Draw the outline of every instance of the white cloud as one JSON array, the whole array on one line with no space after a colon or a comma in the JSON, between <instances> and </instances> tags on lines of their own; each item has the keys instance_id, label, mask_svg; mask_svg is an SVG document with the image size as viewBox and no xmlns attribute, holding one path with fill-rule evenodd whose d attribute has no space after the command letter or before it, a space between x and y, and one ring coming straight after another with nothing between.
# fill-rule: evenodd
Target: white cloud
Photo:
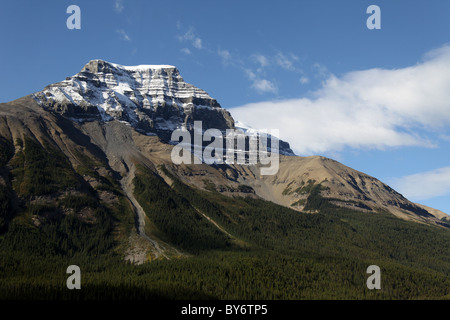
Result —
<instances>
[{"instance_id":1,"label":"white cloud","mask_svg":"<svg viewBox=\"0 0 450 320\"><path fill-rule=\"evenodd\" d=\"M123 10L124 9L123 0L116 0L114 4L114 8L116 12L121 13Z\"/></svg>"},{"instance_id":2,"label":"white cloud","mask_svg":"<svg viewBox=\"0 0 450 320\"><path fill-rule=\"evenodd\" d=\"M231 55L229 51L224 49L218 49L217 53L222 59L222 64L226 65L230 63L232 59Z\"/></svg>"},{"instance_id":3,"label":"white cloud","mask_svg":"<svg viewBox=\"0 0 450 320\"><path fill-rule=\"evenodd\" d=\"M266 79L255 79L253 82L252 87L260 93L268 93L266 92L276 93L278 90L277 86L272 82Z\"/></svg>"},{"instance_id":4,"label":"white cloud","mask_svg":"<svg viewBox=\"0 0 450 320\"><path fill-rule=\"evenodd\" d=\"M294 66L294 62L299 59L297 56L291 53L286 55L279 51L275 56L267 56L259 53L250 55L250 60L258 66L253 70L243 66L242 68L248 78L252 81L251 88L255 89L259 93L278 93L278 87L274 82L267 79L267 67L280 67L286 70L290 71L303 73L302 71ZM308 77L303 76L299 80L301 84L305 84L309 82Z\"/></svg>"},{"instance_id":5,"label":"white cloud","mask_svg":"<svg viewBox=\"0 0 450 320\"><path fill-rule=\"evenodd\" d=\"M250 56L251 60L259 65L259 71L266 67L273 65L277 66L289 71L298 71L294 65L295 62L299 60L298 56L291 53L285 54L280 51L278 51L275 56L268 56L261 54L254 54Z\"/></svg>"},{"instance_id":6,"label":"white cloud","mask_svg":"<svg viewBox=\"0 0 450 320\"><path fill-rule=\"evenodd\" d=\"M196 38L192 40L192 44L195 48L199 49L202 49L202 40L200 38L196 37Z\"/></svg>"},{"instance_id":7,"label":"white cloud","mask_svg":"<svg viewBox=\"0 0 450 320\"><path fill-rule=\"evenodd\" d=\"M250 80L254 80L258 77L257 76L252 70L248 69L244 69L244 71L247 76Z\"/></svg>"},{"instance_id":8,"label":"white cloud","mask_svg":"<svg viewBox=\"0 0 450 320\"><path fill-rule=\"evenodd\" d=\"M116 30L116 31L119 35L121 39L127 41L131 41L131 39L125 31L126 30L120 29Z\"/></svg>"},{"instance_id":9,"label":"white cloud","mask_svg":"<svg viewBox=\"0 0 450 320\"><path fill-rule=\"evenodd\" d=\"M283 68L290 71L294 71L296 69L294 66L294 62L298 60L299 59L296 55L292 54L292 53L287 56L281 52L278 52L275 57L276 64Z\"/></svg>"},{"instance_id":10,"label":"white cloud","mask_svg":"<svg viewBox=\"0 0 450 320\"><path fill-rule=\"evenodd\" d=\"M318 63L314 63L316 64L313 64L312 69L313 69L315 73L315 77L318 78L327 78L331 75L327 68L323 65Z\"/></svg>"},{"instance_id":11,"label":"white cloud","mask_svg":"<svg viewBox=\"0 0 450 320\"><path fill-rule=\"evenodd\" d=\"M244 68L243 70L246 75L248 79L252 81L252 83L251 87L261 94L266 93L277 93L278 91L278 87L272 82L266 79L263 79L258 75L250 69L246 69Z\"/></svg>"},{"instance_id":12,"label":"white cloud","mask_svg":"<svg viewBox=\"0 0 450 320\"><path fill-rule=\"evenodd\" d=\"M433 146L425 134L445 131L445 126L450 124L450 46L445 46L427 54L425 60L413 66L399 69L373 69L351 72L339 77L329 75L321 89L316 91L311 98L305 98L254 103L231 109L233 116L238 120L248 123L254 127L280 129L281 138L288 141L296 152L304 155L318 153L338 151L345 147L358 148L372 148L383 149L387 147L412 146ZM258 83L254 82L254 88L271 88L270 84L262 82ZM318 65L318 71L327 72L323 66ZM255 74L253 81L258 79Z\"/></svg>"},{"instance_id":13,"label":"white cloud","mask_svg":"<svg viewBox=\"0 0 450 320\"><path fill-rule=\"evenodd\" d=\"M181 51L182 52L188 55L192 54L191 53L190 49L188 48L182 48Z\"/></svg>"},{"instance_id":14,"label":"white cloud","mask_svg":"<svg viewBox=\"0 0 450 320\"><path fill-rule=\"evenodd\" d=\"M302 76L299 80L301 84L305 84L309 83L309 78L305 77L307 76Z\"/></svg>"},{"instance_id":15,"label":"white cloud","mask_svg":"<svg viewBox=\"0 0 450 320\"><path fill-rule=\"evenodd\" d=\"M269 65L270 64L269 60L270 59L265 56L261 54L255 54L252 56L255 62L256 61L261 67L265 67Z\"/></svg>"},{"instance_id":16,"label":"white cloud","mask_svg":"<svg viewBox=\"0 0 450 320\"><path fill-rule=\"evenodd\" d=\"M192 27L190 29L182 35L180 36L178 36L179 41L184 42L190 42L193 47L197 49L201 49L203 48L202 39L195 34ZM181 27L179 26L181 25L177 25L177 28Z\"/></svg>"},{"instance_id":17,"label":"white cloud","mask_svg":"<svg viewBox=\"0 0 450 320\"><path fill-rule=\"evenodd\" d=\"M410 175L400 178L392 179L391 185L399 192L409 199L416 201L425 200L440 196L449 195L450 193L450 167L445 167L434 170Z\"/></svg>"},{"instance_id":18,"label":"white cloud","mask_svg":"<svg viewBox=\"0 0 450 320\"><path fill-rule=\"evenodd\" d=\"M440 139L445 141L450 142L450 135L442 134L440 134L439 137Z\"/></svg>"}]
</instances>

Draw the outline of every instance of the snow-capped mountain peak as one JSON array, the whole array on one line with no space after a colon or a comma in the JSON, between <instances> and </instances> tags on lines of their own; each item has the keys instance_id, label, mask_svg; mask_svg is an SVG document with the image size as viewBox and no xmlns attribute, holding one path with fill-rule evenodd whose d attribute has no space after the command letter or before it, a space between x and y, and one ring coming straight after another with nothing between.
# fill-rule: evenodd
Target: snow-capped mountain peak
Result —
<instances>
[{"instance_id":1,"label":"snow-capped mountain peak","mask_svg":"<svg viewBox=\"0 0 450 320\"><path fill-rule=\"evenodd\" d=\"M234 128L234 121L227 111L222 108L216 100L210 97L208 93L184 81L176 67L169 65L149 65L125 66L100 60L91 60L80 72L65 80L48 86L42 91L34 94L34 98L44 107L52 109L78 121L85 121L96 120L109 121L115 119L128 122L135 127L148 133L153 132L174 130L182 125L189 126L195 120L201 120L218 129Z\"/></svg>"},{"instance_id":2,"label":"snow-capped mountain peak","mask_svg":"<svg viewBox=\"0 0 450 320\"><path fill-rule=\"evenodd\" d=\"M48 86L31 96L44 108L61 114L71 119L79 122L92 121L106 121L117 120L128 123L140 132L150 135L156 134L164 140L170 141L172 132L176 129L182 127L192 130L194 126L194 121L202 121L203 130L214 128L223 131L236 128L234 120L228 111L222 108L219 103L203 90L185 82L177 68L171 65L148 65L126 66L96 59L89 61L80 72L60 82ZM280 154L293 155L288 143L280 140ZM249 134L258 134L258 130L246 128L245 132Z\"/></svg>"}]
</instances>

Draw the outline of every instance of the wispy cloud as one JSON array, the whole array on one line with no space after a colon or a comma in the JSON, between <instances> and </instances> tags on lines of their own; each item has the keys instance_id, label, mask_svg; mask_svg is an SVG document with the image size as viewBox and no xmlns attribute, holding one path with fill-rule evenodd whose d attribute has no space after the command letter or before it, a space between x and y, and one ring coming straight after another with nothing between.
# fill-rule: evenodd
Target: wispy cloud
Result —
<instances>
[{"instance_id":1,"label":"wispy cloud","mask_svg":"<svg viewBox=\"0 0 450 320\"><path fill-rule=\"evenodd\" d=\"M217 53L222 60L222 64L225 65L227 65L231 63L232 59L231 53L228 50L224 49L220 49L220 47L217 51Z\"/></svg>"},{"instance_id":2,"label":"wispy cloud","mask_svg":"<svg viewBox=\"0 0 450 320\"><path fill-rule=\"evenodd\" d=\"M202 39L199 36L194 33L194 31L193 27L190 27L183 35L179 35L177 39L181 42L189 42L194 48L198 49L202 49L203 47ZM181 24L177 24L177 28L179 29L181 28Z\"/></svg>"},{"instance_id":3,"label":"wispy cloud","mask_svg":"<svg viewBox=\"0 0 450 320\"><path fill-rule=\"evenodd\" d=\"M294 65L295 61L299 60L298 56L295 55L291 53L287 55L281 52L278 52L275 57L275 60L276 64L284 69L291 71L295 71L296 69Z\"/></svg>"},{"instance_id":4,"label":"wispy cloud","mask_svg":"<svg viewBox=\"0 0 450 320\"><path fill-rule=\"evenodd\" d=\"M119 34L119 35L122 40L127 41L131 41L131 39L127 33L123 29L119 29L115 31Z\"/></svg>"},{"instance_id":5,"label":"wispy cloud","mask_svg":"<svg viewBox=\"0 0 450 320\"><path fill-rule=\"evenodd\" d=\"M414 66L398 69L372 69L350 72L340 77L329 74L321 89L315 92L312 97L277 101L269 101L244 105L230 110L235 118L256 127L265 128L279 128L282 138L290 142L294 150L301 155L338 151L345 147L358 148L372 148L383 149L387 147L412 146L435 146L429 140L427 133L440 133L447 134L450 121L450 46L445 46L427 54L424 60ZM318 65L319 70L327 72L323 66Z\"/></svg>"},{"instance_id":6,"label":"wispy cloud","mask_svg":"<svg viewBox=\"0 0 450 320\"><path fill-rule=\"evenodd\" d=\"M278 91L278 87L271 81L262 78L250 69L244 69L244 71L248 79L252 81L251 87L261 94L266 93L277 93Z\"/></svg>"},{"instance_id":7,"label":"wispy cloud","mask_svg":"<svg viewBox=\"0 0 450 320\"><path fill-rule=\"evenodd\" d=\"M445 141L450 142L450 135L444 134L440 134L439 137L441 140Z\"/></svg>"},{"instance_id":8,"label":"wispy cloud","mask_svg":"<svg viewBox=\"0 0 450 320\"><path fill-rule=\"evenodd\" d=\"M123 0L115 0L114 5L114 9L117 13L121 13L124 9Z\"/></svg>"},{"instance_id":9,"label":"wispy cloud","mask_svg":"<svg viewBox=\"0 0 450 320\"><path fill-rule=\"evenodd\" d=\"M176 23L176 27L179 33L176 37L183 45L189 44L194 48L199 50L204 49L203 52L210 54L216 54L220 59L223 66L232 66L241 70L247 77L250 81L250 87L259 94L270 93L278 93L278 87L276 81L268 79L266 69L271 66L278 67L290 71L294 71L299 73L303 73L301 69L296 68L294 64L300 59L293 53L286 54L278 50L275 55L267 55L259 53L244 56L235 52L231 53L228 49L219 48L215 51L205 47L202 40L194 30L194 26L190 26L187 30L178 19ZM193 53L190 47L184 47L179 50L187 55L192 55ZM304 76L299 79L300 84L305 84L309 82L309 78Z\"/></svg>"},{"instance_id":10,"label":"wispy cloud","mask_svg":"<svg viewBox=\"0 0 450 320\"><path fill-rule=\"evenodd\" d=\"M268 92L272 93L276 93L278 90L277 86L272 82L266 79L256 79L253 81L252 88L253 88L260 93L268 93Z\"/></svg>"},{"instance_id":11,"label":"wispy cloud","mask_svg":"<svg viewBox=\"0 0 450 320\"><path fill-rule=\"evenodd\" d=\"M281 68L288 71L303 74L305 73L301 69L296 67L295 64L299 59L299 57L292 53L286 54L280 51L279 51L274 55L267 55L259 53L252 54L249 58L246 59L247 63L241 67L251 81L252 79L251 87L260 93L278 93L278 87L272 79L272 81L267 79L267 74ZM299 80L300 84L305 84L309 82L309 78L302 76Z\"/></svg>"},{"instance_id":12,"label":"wispy cloud","mask_svg":"<svg viewBox=\"0 0 450 320\"><path fill-rule=\"evenodd\" d=\"M202 49L202 40L199 38L197 37L192 40L192 44L195 48L200 49Z\"/></svg>"},{"instance_id":13,"label":"wispy cloud","mask_svg":"<svg viewBox=\"0 0 450 320\"><path fill-rule=\"evenodd\" d=\"M270 64L269 59L267 56L260 54L254 54L253 56L252 54L252 59L259 64L262 68L266 67Z\"/></svg>"},{"instance_id":14,"label":"wispy cloud","mask_svg":"<svg viewBox=\"0 0 450 320\"><path fill-rule=\"evenodd\" d=\"M327 68L327 67L319 63L314 63L312 66L313 71L316 78L325 79L331 76L331 74Z\"/></svg>"},{"instance_id":15,"label":"wispy cloud","mask_svg":"<svg viewBox=\"0 0 450 320\"><path fill-rule=\"evenodd\" d=\"M182 48L181 51L182 52L188 55L191 55L192 53L190 49L188 48Z\"/></svg>"},{"instance_id":16,"label":"wispy cloud","mask_svg":"<svg viewBox=\"0 0 450 320\"><path fill-rule=\"evenodd\" d=\"M258 77L257 76L252 70L248 69L244 69L244 71L246 75L249 80L254 80Z\"/></svg>"},{"instance_id":17,"label":"wispy cloud","mask_svg":"<svg viewBox=\"0 0 450 320\"><path fill-rule=\"evenodd\" d=\"M309 83L309 78L305 76L302 76L299 80L301 84L305 84Z\"/></svg>"},{"instance_id":18,"label":"wispy cloud","mask_svg":"<svg viewBox=\"0 0 450 320\"><path fill-rule=\"evenodd\" d=\"M445 167L434 170L405 176L400 178L392 179L391 184L394 188L408 198L414 201L420 201L450 194L450 167Z\"/></svg>"}]
</instances>

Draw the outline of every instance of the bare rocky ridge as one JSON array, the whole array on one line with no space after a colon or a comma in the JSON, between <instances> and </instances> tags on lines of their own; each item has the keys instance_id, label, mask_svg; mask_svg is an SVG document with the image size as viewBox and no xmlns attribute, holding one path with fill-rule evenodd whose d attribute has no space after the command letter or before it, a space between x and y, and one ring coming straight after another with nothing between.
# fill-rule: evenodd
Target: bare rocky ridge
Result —
<instances>
[{"instance_id":1,"label":"bare rocky ridge","mask_svg":"<svg viewBox=\"0 0 450 320\"><path fill-rule=\"evenodd\" d=\"M234 128L234 121L229 112L221 108L220 104L203 90L185 82L176 67L172 66L146 65L129 67L111 63L101 60L92 60L77 74L62 81L48 86L42 91L33 95L37 102L44 107L77 121L109 121L114 119L126 122L142 132L148 134L157 134L168 140L172 131L183 126L189 129L193 127L194 120L202 119L205 127L222 130Z\"/></svg>"},{"instance_id":2,"label":"bare rocky ridge","mask_svg":"<svg viewBox=\"0 0 450 320\"><path fill-rule=\"evenodd\" d=\"M419 222L434 223L439 222L446 214L442 212L437 212L430 208L410 202L402 195L375 178L346 166L334 160L319 156L305 157L288 157L280 156L280 168L277 175L269 176L258 176L258 169L253 172L257 178L243 178L242 181L253 187L260 196L274 202L300 211L304 209L312 186L319 184L323 187L321 193L323 197L328 199L336 205L370 213L382 211L387 211L400 218Z\"/></svg>"},{"instance_id":3,"label":"bare rocky ridge","mask_svg":"<svg viewBox=\"0 0 450 320\"><path fill-rule=\"evenodd\" d=\"M234 120L228 111L222 108L219 103L206 92L184 81L176 67L167 65L154 65L124 66L100 60L92 60L84 66L80 72L60 82L49 85L42 90L32 95L36 102L44 108L78 122L87 122L92 121L107 122L113 120L118 120L128 124L140 132L149 135L157 135L165 141L170 141L172 132L178 128L184 128L192 132L195 121L202 121L203 129L214 128L223 131L235 128ZM288 143L280 140L280 150L281 154L294 155Z\"/></svg>"},{"instance_id":4,"label":"bare rocky ridge","mask_svg":"<svg viewBox=\"0 0 450 320\"><path fill-rule=\"evenodd\" d=\"M441 211L424 205L416 203L416 205L424 209L437 218L442 220L443 219L450 219L449 215Z\"/></svg>"}]
</instances>

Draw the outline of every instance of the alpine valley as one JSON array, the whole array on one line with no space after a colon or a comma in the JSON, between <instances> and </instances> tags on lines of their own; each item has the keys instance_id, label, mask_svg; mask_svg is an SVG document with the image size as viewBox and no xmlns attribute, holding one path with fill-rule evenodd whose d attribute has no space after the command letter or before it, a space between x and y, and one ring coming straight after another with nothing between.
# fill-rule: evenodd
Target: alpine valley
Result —
<instances>
[{"instance_id":1,"label":"alpine valley","mask_svg":"<svg viewBox=\"0 0 450 320\"><path fill-rule=\"evenodd\" d=\"M176 67L165 65L124 66L100 60L91 60L78 73L28 96L0 105L0 299L395 299L450 299L450 219L447 214L412 202L379 180L322 156L301 157L293 154L288 142L280 141L280 161L277 175L260 175L260 165L216 164L173 164L170 151L175 147L170 134L177 128L193 129L195 121L202 121L203 129L213 128L223 131L241 127L238 121L205 91L185 82ZM367 269L371 264L381 267L381 290L371 290L366 287ZM68 290L66 268L76 264L81 270L81 290ZM257 130L242 127L249 135Z\"/></svg>"}]
</instances>

